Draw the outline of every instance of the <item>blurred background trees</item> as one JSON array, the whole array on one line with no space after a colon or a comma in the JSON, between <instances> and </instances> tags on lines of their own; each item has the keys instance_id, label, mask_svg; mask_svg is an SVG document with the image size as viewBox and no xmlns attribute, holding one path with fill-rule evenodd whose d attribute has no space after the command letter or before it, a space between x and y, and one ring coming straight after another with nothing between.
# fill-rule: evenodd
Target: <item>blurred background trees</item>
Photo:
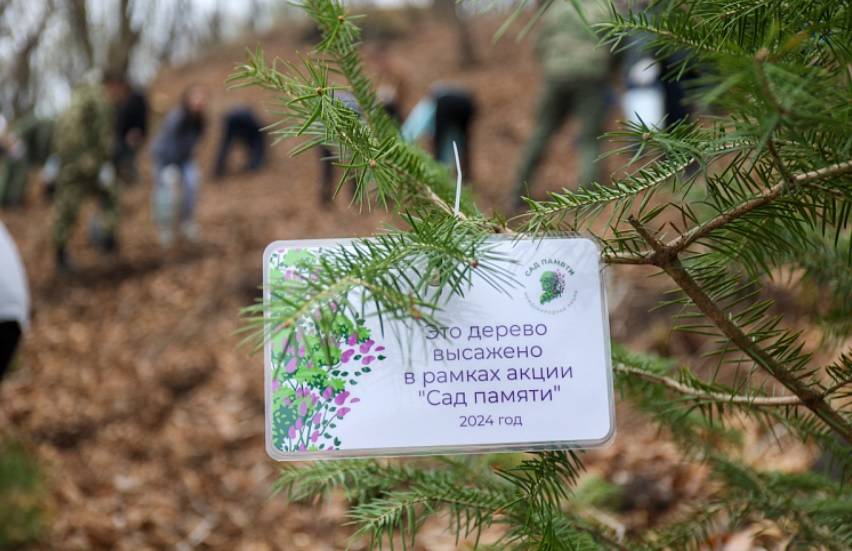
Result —
<instances>
[{"instance_id":1,"label":"blurred background trees","mask_svg":"<svg viewBox=\"0 0 852 551\"><path fill-rule=\"evenodd\" d=\"M272 0L255 0L237 5L219 0L194 0L156 1L118 0L109 3L93 0L47 0L40 2L25 0L1 0L0 5L0 72L11 77L0 80L0 114L12 119L36 109L43 114L53 113L67 101L72 87L92 69L123 71L134 81L148 81L162 65L187 61L203 47L218 43L246 31L261 32L289 10L280 3Z\"/></svg>"}]
</instances>

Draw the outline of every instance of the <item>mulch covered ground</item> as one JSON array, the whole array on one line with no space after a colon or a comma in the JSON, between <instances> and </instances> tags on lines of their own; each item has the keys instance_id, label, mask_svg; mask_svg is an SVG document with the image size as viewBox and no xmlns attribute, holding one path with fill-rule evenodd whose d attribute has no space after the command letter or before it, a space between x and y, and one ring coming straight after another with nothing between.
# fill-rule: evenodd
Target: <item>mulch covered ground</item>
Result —
<instances>
[{"instance_id":1,"label":"mulch covered ground","mask_svg":"<svg viewBox=\"0 0 852 551\"><path fill-rule=\"evenodd\" d=\"M262 359L239 347L240 307L251 304L259 291L261 254L266 244L276 239L365 236L384 224L385 215L348 208L345 196L327 210L318 201L318 166L315 152L289 159L286 143L273 148L269 168L257 175L238 174L217 183L205 178L200 203L201 244L160 252L150 217L150 182L147 178L124 193L120 258L104 259L86 245L85 222L81 224L71 250L78 272L61 278L54 273L51 240L52 208L34 194L25 210L0 214L20 246L30 276L35 314L18 366L0 389L0 424L32 446L42 463L48 480L49 527L43 547L61 549L343 549L350 533L341 499L332 496L315 506L296 506L269 495L278 467L263 450ZM511 36L490 44L499 18L479 19L473 29L480 63L464 73L456 67L452 31L424 20L413 22L400 19L405 36L391 43L391 56L408 82L407 108L437 79L467 83L476 93L480 116L475 128L474 188L486 209L506 204L521 146L529 132L539 78L529 41L516 42ZM616 443L589 456L589 470L637 495L612 522L619 527L645 526L700 491L707 475L699 468L678 463L676 451L643 420L621 415ZM248 46L258 42L268 54L292 59L309 45L299 43L300 31L291 28L214 51L189 65L164 71L150 87L160 117L189 82L204 82L213 91L211 126L203 149L202 166L208 173L218 131L218 113L239 102L268 106L272 98L257 90L228 90L223 82ZM618 309L613 318L613 335L644 347L687 354L696 352L687 338L671 339L666 324L647 314L663 283L629 271L618 271L612 281L609 297ZM536 195L573 183L570 127L558 137L540 174ZM420 549L456 549L456 544L440 520L424 526Z\"/></svg>"}]
</instances>

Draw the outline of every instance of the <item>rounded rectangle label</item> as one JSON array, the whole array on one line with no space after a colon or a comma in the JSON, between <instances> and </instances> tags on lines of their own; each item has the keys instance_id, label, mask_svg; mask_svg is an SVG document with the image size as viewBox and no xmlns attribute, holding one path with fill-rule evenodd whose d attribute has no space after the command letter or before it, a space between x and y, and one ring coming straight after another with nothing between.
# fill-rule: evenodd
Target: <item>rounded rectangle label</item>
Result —
<instances>
[{"instance_id":1,"label":"rounded rectangle label","mask_svg":"<svg viewBox=\"0 0 852 551\"><path fill-rule=\"evenodd\" d=\"M265 348L266 439L269 456L277 460L331 459L348 457L552 449L601 445L610 439L615 428L608 321L599 249L593 240L581 237L489 240L490 251L503 257L510 284L497 286L473 276L462 296L452 295L441 306L434 325L378 317L371 301L362 303L360 313L337 311L322 332L315 323L304 323L267 341ZM274 285L311 276L311 268L324 255L349 245L353 240L274 241L264 252L264 293L268 305ZM348 301L358 303L358 292L351 292Z\"/></svg>"}]
</instances>

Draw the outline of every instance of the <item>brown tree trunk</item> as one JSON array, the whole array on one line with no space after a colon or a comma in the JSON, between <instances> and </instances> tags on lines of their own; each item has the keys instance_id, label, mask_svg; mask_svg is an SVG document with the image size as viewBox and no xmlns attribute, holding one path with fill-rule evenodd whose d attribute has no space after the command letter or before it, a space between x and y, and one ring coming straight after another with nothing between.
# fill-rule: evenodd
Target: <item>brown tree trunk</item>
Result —
<instances>
[{"instance_id":1,"label":"brown tree trunk","mask_svg":"<svg viewBox=\"0 0 852 551\"><path fill-rule=\"evenodd\" d=\"M454 26L457 34L458 48L458 63L461 68L469 67L476 64L476 58L473 43L468 24L459 13L456 0L433 0L432 9L433 13L437 18L446 22Z\"/></svg>"},{"instance_id":2,"label":"brown tree trunk","mask_svg":"<svg viewBox=\"0 0 852 551\"><path fill-rule=\"evenodd\" d=\"M433 0L432 11L435 16L440 19L449 20L455 15L455 0Z\"/></svg>"},{"instance_id":3,"label":"brown tree trunk","mask_svg":"<svg viewBox=\"0 0 852 551\"><path fill-rule=\"evenodd\" d=\"M69 16L69 21L73 34L77 41L82 51L86 67L91 68L94 64L94 51L90 36L87 7L86 0L68 0Z\"/></svg>"},{"instance_id":4,"label":"brown tree trunk","mask_svg":"<svg viewBox=\"0 0 852 551\"><path fill-rule=\"evenodd\" d=\"M12 100L12 113L15 118L31 110L33 106L34 98L32 82L32 66L31 59L40 42L43 28L53 10L53 4L51 0L46 5L39 21L33 28L31 32L25 39L15 58L11 71L11 77L15 84L14 94Z\"/></svg>"},{"instance_id":5,"label":"brown tree trunk","mask_svg":"<svg viewBox=\"0 0 852 551\"><path fill-rule=\"evenodd\" d=\"M126 75L128 70L131 56L141 36L141 30L133 28L131 18L130 0L121 0L119 10L119 30L117 34L110 44L107 57L107 65L108 69L122 75Z\"/></svg>"},{"instance_id":6,"label":"brown tree trunk","mask_svg":"<svg viewBox=\"0 0 852 551\"><path fill-rule=\"evenodd\" d=\"M173 11L169 21L169 30L167 36L158 47L156 57L160 64L166 64L172 61L172 57L179 35L183 32L188 32L188 28L185 22L194 20L193 4L188 0L176 0L173 4Z\"/></svg>"}]
</instances>

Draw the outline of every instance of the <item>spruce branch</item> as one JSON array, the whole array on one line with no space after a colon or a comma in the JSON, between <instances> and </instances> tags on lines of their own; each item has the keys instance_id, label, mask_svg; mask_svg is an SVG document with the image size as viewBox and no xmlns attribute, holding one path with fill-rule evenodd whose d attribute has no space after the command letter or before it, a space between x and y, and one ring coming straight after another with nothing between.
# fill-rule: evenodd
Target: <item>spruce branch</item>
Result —
<instances>
[{"instance_id":1,"label":"spruce branch","mask_svg":"<svg viewBox=\"0 0 852 551\"><path fill-rule=\"evenodd\" d=\"M852 173L852 159L805 172L789 176L789 184L786 177L762 192L726 211L694 227L663 245L661 249L670 255L677 255L687 249L690 245L756 209L766 206L781 197L785 192L794 190L797 186L810 186L821 180ZM614 253L605 257L606 262L614 264L655 264L654 255L658 252L654 248L638 253Z\"/></svg>"},{"instance_id":2,"label":"spruce branch","mask_svg":"<svg viewBox=\"0 0 852 551\"><path fill-rule=\"evenodd\" d=\"M810 410L848 443L852 444L852 424L826 401L823 392L818 391L795 376L757 345L731 320L731 316L719 308L683 266L678 258L678 253L661 242L635 217L631 216L627 219L640 236L644 239L654 252L650 262L665 271L672 279L715 326L743 352L801 400L802 404Z\"/></svg>"},{"instance_id":3,"label":"spruce branch","mask_svg":"<svg viewBox=\"0 0 852 551\"><path fill-rule=\"evenodd\" d=\"M771 55L768 49L762 48L755 53L754 62L757 79L762 91L775 111L784 116L789 116L791 111L782 105L779 99L772 89L765 70L765 64Z\"/></svg>"},{"instance_id":4,"label":"spruce branch","mask_svg":"<svg viewBox=\"0 0 852 551\"><path fill-rule=\"evenodd\" d=\"M497 289L504 290L514 284L513 276L505 268L506 259L486 240L491 234L487 230L451 217L436 220L409 215L404 217L411 228L408 232L395 231L367 240L355 240L347 246L332 247L325 252L311 269L311 276L270 284L270 299L243 309L249 323L245 330L253 331L246 341L254 341L258 347L302 322L326 314L333 304L354 312L358 310L350 301L350 292L361 292L361 302L375 304L378 319L412 319L419 323L434 323L434 314L440 310L441 297L463 294L465 288L475 278Z\"/></svg>"},{"instance_id":5,"label":"spruce branch","mask_svg":"<svg viewBox=\"0 0 852 551\"><path fill-rule=\"evenodd\" d=\"M575 483L583 467L578 455L572 451L554 451L541 453L529 459L524 460L514 468L497 472L500 477L509 482L519 491L512 501L503 504L502 508L508 508L519 502L525 502L542 507L548 506L558 506L560 501L568 497L569 486Z\"/></svg>"},{"instance_id":6,"label":"spruce branch","mask_svg":"<svg viewBox=\"0 0 852 551\"><path fill-rule=\"evenodd\" d=\"M670 181L690 164L690 160L676 163L660 163L656 166L645 167L611 186L596 184L576 190L564 190L560 193L551 193L548 200L540 201L526 199L531 212L519 216L528 219L522 230L526 233L535 234L551 230L559 226L570 213L578 220L583 217L589 217L599 212L605 207L615 205L621 210L626 210L641 194L650 192L655 188ZM579 229L575 222L570 227L571 231Z\"/></svg>"},{"instance_id":7,"label":"spruce branch","mask_svg":"<svg viewBox=\"0 0 852 551\"><path fill-rule=\"evenodd\" d=\"M634 367L623 364L616 364L614 367L615 371L638 377L645 380L661 384L682 394L687 398L706 401L769 407L802 405L802 400L797 396L750 396L698 390L672 378L653 373Z\"/></svg>"},{"instance_id":8,"label":"spruce branch","mask_svg":"<svg viewBox=\"0 0 852 551\"><path fill-rule=\"evenodd\" d=\"M766 146L772 160L773 164L782 177L782 182L786 184L789 188L793 188L796 184L795 178L781 158L775 145L774 140L770 138L767 142Z\"/></svg>"},{"instance_id":9,"label":"spruce branch","mask_svg":"<svg viewBox=\"0 0 852 551\"><path fill-rule=\"evenodd\" d=\"M757 511L781 524L791 523L795 525L790 531L791 537L788 543L790 547L822 548L844 550L852 544L852 531L848 526L849 515L852 510L852 503L846 490L835 481L814 473L761 472L716 453L712 453L707 457L716 477L726 484L715 498L721 508L743 519Z\"/></svg>"},{"instance_id":10,"label":"spruce branch","mask_svg":"<svg viewBox=\"0 0 852 551\"><path fill-rule=\"evenodd\" d=\"M606 22L597 24L593 27L605 36L605 42L611 45L614 49L620 47L622 42L630 36L636 33L646 33L657 38L655 46L668 48L672 50L682 49L692 53L737 55L742 53L740 49L721 41L710 41L707 35L702 35L695 26L690 33L684 33L689 17L678 18L672 17L669 13L670 19L662 17L652 17L648 15L649 10L630 12L626 15L622 15L613 3L610 20Z\"/></svg>"},{"instance_id":11,"label":"spruce branch","mask_svg":"<svg viewBox=\"0 0 852 551\"><path fill-rule=\"evenodd\" d=\"M824 395L826 396L830 396L836 393L843 388L847 386L852 386L852 378L847 378L839 380L833 385L826 389Z\"/></svg>"},{"instance_id":12,"label":"spruce branch","mask_svg":"<svg viewBox=\"0 0 852 551\"><path fill-rule=\"evenodd\" d=\"M408 170L402 170L400 176L404 178L415 178L425 196L441 210L447 213L454 212L449 207L453 189L446 170L435 160L424 154L415 146L405 143L399 135L396 125L382 107L371 81L365 74L357 47L360 39L360 29L347 14L343 3L337 0L306 0L300 5L318 25L322 33L322 40L316 48L329 57L349 83L353 94L364 113L365 123L378 142L391 143L393 147L402 151L409 157L416 157L417 164L408 164ZM475 208L470 201L462 201L461 209L475 214Z\"/></svg>"},{"instance_id":13,"label":"spruce branch","mask_svg":"<svg viewBox=\"0 0 852 551\"><path fill-rule=\"evenodd\" d=\"M830 178L852 173L852 160L837 163L795 175L790 177L790 184L784 179L752 198L725 212L721 213L704 223L693 228L667 245L666 249L675 254L679 253L701 238L754 210L770 203L782 196L789 187L793 189L797 186L806 186L823 179Z\"/></svg>"},{"instance_id":14,"label":"spruce branch","mask_svg":"<svg viewBox=\"0 0 852 551\"><path fill-rule=\"evenodd\" d=\"M529 201L530 211L519 235L527 237L556 229L586 230L601 225L610 232L603 244L606 263L658 266L683 292L671 303L685 306L681 318L697 317L679 328L722 337L719 361L768 372L791 393L778 397L742 377L731 387L698 379L690 370L673 377L669 362L613 349L617 388L641 411L670 432L684 455L712 464L723 480L714 496L697 498L690 522L663 526L649 537L624 543L576 507L569 489L582 467L576 455L557 452L532 455L408 461L328 462L289 471L279 481L293 499L311 498L337 487L351 503L352 522L378 546L401 540L406 546L428 515L449 513L451 531L459 537L496 523L507 527L499 549L681 548L706 546L713 518L735 524L770 518L791 535L791 545L852 546L848 517L852 504L823 481L713 462L712 451L721 442L735 444L738 434L722 416L735 409L766 425L778 421L800 440L814 442L851 473L849 399L852 362L847 354L830 366L812 366L798 335L787 332L761 295L760 278L782 265L816 267L836 287L847 264L839 252L848 235L852 143L849 139L849 7L824 0L802 3L780 15L781 3L762 0L654 0L655 9L624 15L614 11L611 22L600 26L616 48L636 29L650 31L654 54L686 53L672 72L680 75L695 61L708 85L696 88L699 103L713 107L720 117L661 130L637 124L609 137L623 145L616 153L642 165L612 185L560 191L544 201ZM447 170L415 146L401 142L378 102L358 56L360 31L340 0L306 0L300 4L323 32L314 60L280 73L260 62L245 66L243 76L282 95L287 118L279 136L305 138L295 153L323 143L333 149L346 178L356 178L356 197L369 206L371 197L401 216L417 211L407 230L379 237L377 249L362 240L354 256L330 255L320 266L318 279L272 289L270 317L264 321L258 306L256 322L306 320L332 305L344 307L349 292L373 299L385 315L424 322L436 309L438 293L460 293L475 275L500 286L504 277L481 244L488 234L506 231L504 222L483 216L466 196L459 217L452 212L454 187ZM364 112L361 116L335 98L335 90L349 89ZM648 230L662 212L678 214L660 218L677 233L666 236ZM328 72L344 76L347 86L330 85ZM818 237L831 254L812 255Z\"/></svg>"}]
</instances>

